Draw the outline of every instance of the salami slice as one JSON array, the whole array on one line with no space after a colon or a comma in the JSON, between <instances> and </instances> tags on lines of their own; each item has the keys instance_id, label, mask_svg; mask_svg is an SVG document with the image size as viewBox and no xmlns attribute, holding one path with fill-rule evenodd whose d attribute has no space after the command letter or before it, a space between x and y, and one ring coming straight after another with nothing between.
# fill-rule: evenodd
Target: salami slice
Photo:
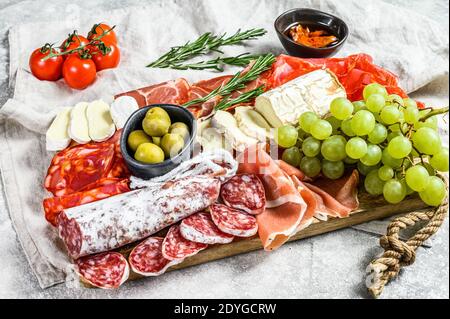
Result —
<instances>
[{"instance_id":1,"label":"salami slice","mask_svg":"<svg viewBox=\"0 0 450 319\"><path fill-rule=\"evenodd\" d=\"M67 209L60 213L57 220L59 234L64 242L71 257L77 258L92 254L111 250L147 237L187 217L192 214L205 209L217 200L220 190L220 181L212 177L196 176L163 183L155 183L150 187L110 197L106 199Z\"/></svg>"},{"instance_id":2,"label":"salami slice","mask_svg":"<svg viewBox=\"0 0 450 319\"><path fill-rule=\"evenodd\" d=\"M259 214L263 212L266 204L265 191L262 183L256 175L252 174L240 174L234 176L221 187L221 196L223 201L227 206L238 209L250 214Z\"/></svg>"},{"instance_id":3,"label":"salami slice","mask_svg":"<svg viewBox=\"0 0 450 319\"><path fill-rule=\"evenodd\" d=\"M184 238L181 234L179 225L172 225L163 241L162 250L162 254L166 259L173 260L180 260L185 258L196 254L200 251L207 248L209 245L205 244L193 242Z\"/></svg>"},{"instance_id":4,"label":"salami slice","mask_svg":"<svg viewBox=\"0 0 450 319\"><path fill-rule=\"evenodd\" d=\"M127 280L129 276L129 266L127 261L122 254L115 252L107 252L78 259L76 262L76 270L78 274L82 279L84 281L96 287L107 289L113 289L117 288Z\"/></svg>"},{"instance_id":5,"label":"salami slice","mask_svg":"<svg viewBox=\"0 0 450 319\"><path fill-rule=\"evenodd\" d=\"M235 236L244 237L250 237L256 234L258 230L258 226L255 217L238 210L229 207L225 205L219 204L212 204L209 208L211 215L213 221L216 225L221 231Z\"/></svg>"},{"instance_id":6,"label":"salami slice","mask_svg":"<svg viewBox=\"0 0 450 319\"><path fill-rule=\"evenodd\" d=\"M133 249L129 256L129 261L131 268L134 272L144 276L157 276L162 274L170 267L183 261L183 259L175 260L170 260L165 258L162 254L162 250L163 238L159 237L150 237L142 242Z\"/></svg>"},{"instance_id":7,"label":"salami slice","mask_svg":"<svg viewBox=\"0 0 450 319\"><path fill-rule=\"evenodd\" d=\"M218 228L214 223L209 212L199 212L188 217L183 220L180 225L180 231L182 236L186 239L194 242L206 244L224 244L232 242L235 236L224 233Z\"/></svg>"}]
</instances>

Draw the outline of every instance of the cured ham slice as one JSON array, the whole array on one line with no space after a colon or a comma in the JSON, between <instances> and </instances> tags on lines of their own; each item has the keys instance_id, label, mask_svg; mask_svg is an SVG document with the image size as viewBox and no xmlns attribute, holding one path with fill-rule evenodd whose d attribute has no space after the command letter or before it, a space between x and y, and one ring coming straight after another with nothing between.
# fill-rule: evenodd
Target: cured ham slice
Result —
<instances>
[{"instance_id":1,"label":"cured ham slice","mask_svg":"<svg viewBox=\"0 0 450 319\"><path fill-rule=\"evenodd\" d=\"M129 96L134 98L138 102L139 107L143 107L152 104L164 103L181 105L188 101L189 97L190 87L188 82L185 79L181 78L176 80L166 82L150 86L127 92L116 95L115 98L122 96Z\"/></svg>"},{"instance_id":2,"label":"cured ham slice","mask_svg":"<svg viewBox=\"0 0 450 319\"><path fill-rule=\"evenodd\" d=\"M208 245L206 244L191 241L184 238L181 233L179 225L173 225L169 230L163 242L162 247L162 254L166 259L171 260L183 260L183 259L194 255L208 247Z\"/></svg>"},{"instance_id":3,"label":"cured ham slice","mask_svg":"<svg viewBox=\"0 0 450 319\"><path fill-rule=\"evenodd\" d=\"M213 222L222 232L232 235L240 237L250 237L256 234L258 230L258 225L254 217L241 211L237 210L221 204L212 204L209 208Z\"/></svg>"},{"instance_id":4,"label":"cured ham slice","mask_svg":"<svg viewBox=\"0 0 450 319\"><path fill-rule=\"evenodd\" d=\"M209 212L199 212L188 217L183 220L180 225L180 231L183 237L188 240L199 243L208 244L224 244L232 242L235 236L224 233L218 228L214 223Z\"/></svg>"},{"instance_id":5,"label":"cured ham slice","mask_svg":"<svg viewBox=\"0 0 450 319\"><path fill-rule=\"evenodd\" d=\"M120 253L114 252L108 252L82 258L81 258L76 261L76 271L82 280L96 287L104 289L113 289L118 288L129 278L129 266L127 260Z\"/></svg>"},{"instance_id":6,"label":"cured ham slice","mask_svg":"<svg viewBox=\"0 0 450 319\"><path fill-rule=\"evenodd\" d=\"M184 259L176 260L170 260L165 258L162 254L162 250L163 238L159 237L150 237L136 246L131 252L129 256L129 263L133 272L137 273L143 276L157 276L163 274L170 267L177 264L182 262Z\"/></svg>"},{"instance_id":7,"label":"cured ham slice","mask_svg":"<svg viewBox=\"0 0 450 319\"><path fill-rule=\"evenodd\" d=\"M259 230L258 233L265 250L272 250L278 248L290 238L297 230L307 209L307 205L295 186L289 177L264 150L261 145L256 145L246 149L238 158L239 166L238 173L245 173L256 174L260 179L264 185L266 196L266 210L262 213L256 216Z\"/></svg>"}]
</instances>

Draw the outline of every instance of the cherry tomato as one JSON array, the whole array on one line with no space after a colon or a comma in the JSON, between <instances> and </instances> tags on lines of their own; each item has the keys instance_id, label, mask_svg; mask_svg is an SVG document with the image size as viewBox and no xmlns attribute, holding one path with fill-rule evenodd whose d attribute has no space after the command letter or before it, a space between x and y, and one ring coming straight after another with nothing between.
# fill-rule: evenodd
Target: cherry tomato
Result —
<instances>
[{"instance_id":1,"label":"cherry tomato","mask_svg":"<svg viewBox=\"0 0 450 319\"><path fill-rule=\"evenodd\" d=\"M85 45L89 43L89 40L83 36L73 33L62 43L60 47L62 52L65 52L76 48L82 45Z\"/></svg>"},{"instance_id":2,"label":"cherry tomato","mask_svg":"<svg viewBox=\"0 0 450 319\"><path fill-rule=\"evenodd\" d=\"M88 39L90 40L101 35L105 32L111 29L111 27L103 23L98 23L100 24L94 24L94 25L91 30L88 34ZM103 41L106 44L116 44L117 46L117 38L115 32L112 30L109 32L99 40Z\"/></svg>"},{"instance_id":3,"label":"cherry tomato","mask_svg":"<svg viewBox=\"0 0 450 319\"><path fill-rule=\"evenodd\" d=\"M66 59L63 66L62 71L66 84L72 88L80 90L84 89L94 82L96 77L96 70L95 63L90 59L81 58L79 54L70 54Z\"/></svg>"},{"instance_id":4,"label":"cherry tomato","mask_svg":"<svg viewBox=\"0 0 450 319\"><path fill-rule=\"evenodd\" d=\"M34 76L40 80L55 81L61 78L62 74L62 68L64 60L62 56L58 56L52 57L44 61L43 59L49 55L50 51L50 47L46 45L33 51L30 57L29 62L29 66L31 71ZM53 53L57 53L55 49L51 49Z\"/></svg>"},{"instance_id":5,"label":"cherry tomato","mask_svg":"<svg viewBox=\"0 0 450 319\"><path fill-rule=\"evenodd\" d=\"M95 46L92 46L90 49L91 54L97 70L98 71L110 68L116 68L120 61L120 51L118 47L114 44L106 44L109 49L105 48L108 52L104 55L102 52L102 50Z\"/></svg>"}]
</instances>

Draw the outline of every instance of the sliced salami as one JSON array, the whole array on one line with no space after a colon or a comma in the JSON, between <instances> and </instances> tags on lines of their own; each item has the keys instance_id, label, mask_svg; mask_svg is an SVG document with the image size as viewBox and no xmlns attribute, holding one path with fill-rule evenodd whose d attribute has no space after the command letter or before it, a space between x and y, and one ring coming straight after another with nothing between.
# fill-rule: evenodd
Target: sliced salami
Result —
<instances>
[{"instance_id":1,"label":"sliced salami","mask_svg":"<svg viewBox=\"0 0 450 319\"><path fill-rule=\"evenodd\" d=\"M223 201L227 206L238 209L250 214L259 214L263 212L265 208L266 202L264 186L258 177L253 174L240 174L234 176L221 187L221 196Z\"/></svg>"},{"instance_id":2,"label":"sliced salami","mask_svg":"<svg viewBox=\"0 0 450 319\"><path fill-rule=\"evenodd\" d=\"M163 241L162 250L162 255L166 258L170 260L180 260L185 258L196 254L200 251L207 248L209 246L206 244L198 243L185 239L181 234L179 225L172 225Z\"/></svg>"},{"instance_id":3,"label":"sliced salami","mask_svg":"<svg viewBox=\"0 0 450 319\"><path fill-rule=\"evenodd\" d=\"M205 209L217 200L220 190L220 181L212 177L196 176L163 183L155 183L150 187L110 197L106 199L79 206L66 209L58 215L57 220L59 234L65 244L70 255L74 259L88 255L111 250L147 237L187 217L192 214Z\"/></svg>"},{"instance_id":4,"label":"sliced salami","mask_svg":"<svg viewBox=\"0 0 450 319\"><path fill-rule=\"evenodd\" d=\"M170 267L183 261L183 259L175 260L170 260L165 258L162 254L162 250L163 238L159 237L150 237L142 242L133 249L129 256L129 263L131 268L134 272L144 276L157 276L162 274Z\"/></svg>"},{"instance_id":5,"label":"sliced salami","mask_svg":"<svg viewBox=\"0 0 450 319\"><path fill-rule=\"evenodd\" d=\"M96 287L104 289L113 289L117 288L127 280L129 276L129 266L127 261L122 254L115 252L107 252L78 259L76 262L76 270L78 274L82 279L84 281Z\"/></svg>"},{"instance_id":6,"label":"sliced salami","mask_svg":"<svg viewBox=\"0 0 450 319\"><path fill-rule=\"evenodd\" d=\"M209 212L199 212L188 217L183 220L180 225L180 231L182 236L186 239L194 242L206 244L225 244L229 243L233 241L234 237L233 235L227 234L221 231L214 223Z\"/></svg>"},{"instance_id":7,"label":"sliced salami","mask_svg":"<svg viewBox=\"0 0 450 319\"><path fill-rule=\"evenodd\" d=\"M255 217L245 213L236 209L231 208L225 205L219 204L212 204L209 208L211 215L213 221L216 225L221 231L235 236L244 237L250 237L256 234L258 230L258 226Z\"/></svg>"}]
</instances>

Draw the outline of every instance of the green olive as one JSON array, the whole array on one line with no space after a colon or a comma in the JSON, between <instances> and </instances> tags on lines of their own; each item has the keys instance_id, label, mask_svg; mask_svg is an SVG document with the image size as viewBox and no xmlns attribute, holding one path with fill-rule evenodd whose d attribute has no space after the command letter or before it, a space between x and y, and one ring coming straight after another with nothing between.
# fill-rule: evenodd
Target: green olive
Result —
<instances>
[{"instance_id":1,"label":"green olive","mask_svg":"<svg viewBox=\"0 0 450 319\"><path fill-rule=\"evenodd\" d=\"M160 146L161 141L161 137L152 137L152 140L155 145Z\"/></svg>"},{"instance_id":2,"label":"green olive","mask_svg":"<svg viewBox=\"0 0 450 319\"><path fill-rule=\"evenodd\" d=\"M149 164L154 164L159 163L164 161L164 153L162 149L158 146L152 143L142 143L137 149L135 155L135 159L141 162Z\"/></svg>"},{"instance_id":3,"label":"green olive","mask_svg":"<svg viewBox=\"0 0 450 319\"><path fill-rule=\"evenodd\" d=\"M129 148L134 152L136 151L139 145L143 143L147 143L151 142L151 138L142 130L135 130L130 133L127 140Z\"/></svg>"},{"instance_id":4,"label":"green olive","mask_svg":"<svg viewBox=\"0 0 450 319\"><path fill-rule=\"evenodd\" d=\"M169 133L164 135L161 141L161 147L164 151L164 154L168 157L172 157L176 155L183 149L184 145L184 140L182 136L178 134L173 133Z\"/></svg>"},{"instance_id":5,"label":"green olive","mask_svg":"<svg viewBox=\"0 0 450 319\"><path fill-rule=\"evenodd\" d=\"M171 125L169 129L169 133L173 133L181 135L185 141L188 139L189 135L190 135L188 126L185 123L181 122L176 122Z\"/></svg>"},{"instance_id":6,"label":"green olive","mask_svg":"<svg viewBox=\"0 0 450 319\"><path fill-rule=\"evenodd\" d=\"M154 107L150 109L149 109L146 114L146 118L147 117L155 115L159 115L157 116L167 119L169 122L170 120L170 118L168 114L163 108L159 107Z\"/></svg>"},{"instance_id":7,"label":"green olive","mask_svg":"<svg viewBox=\"0 0 450 319\"><path fill-rule=\"evenodd\" d=\"M163 116L157 115L159 114L153 114L155 115L146 116L143 121L142 123L143 129L147 134L153 137L160 137L168 133L169 128L171 124L170 119L167 119Z\"/></svg>"}]
</instances>

